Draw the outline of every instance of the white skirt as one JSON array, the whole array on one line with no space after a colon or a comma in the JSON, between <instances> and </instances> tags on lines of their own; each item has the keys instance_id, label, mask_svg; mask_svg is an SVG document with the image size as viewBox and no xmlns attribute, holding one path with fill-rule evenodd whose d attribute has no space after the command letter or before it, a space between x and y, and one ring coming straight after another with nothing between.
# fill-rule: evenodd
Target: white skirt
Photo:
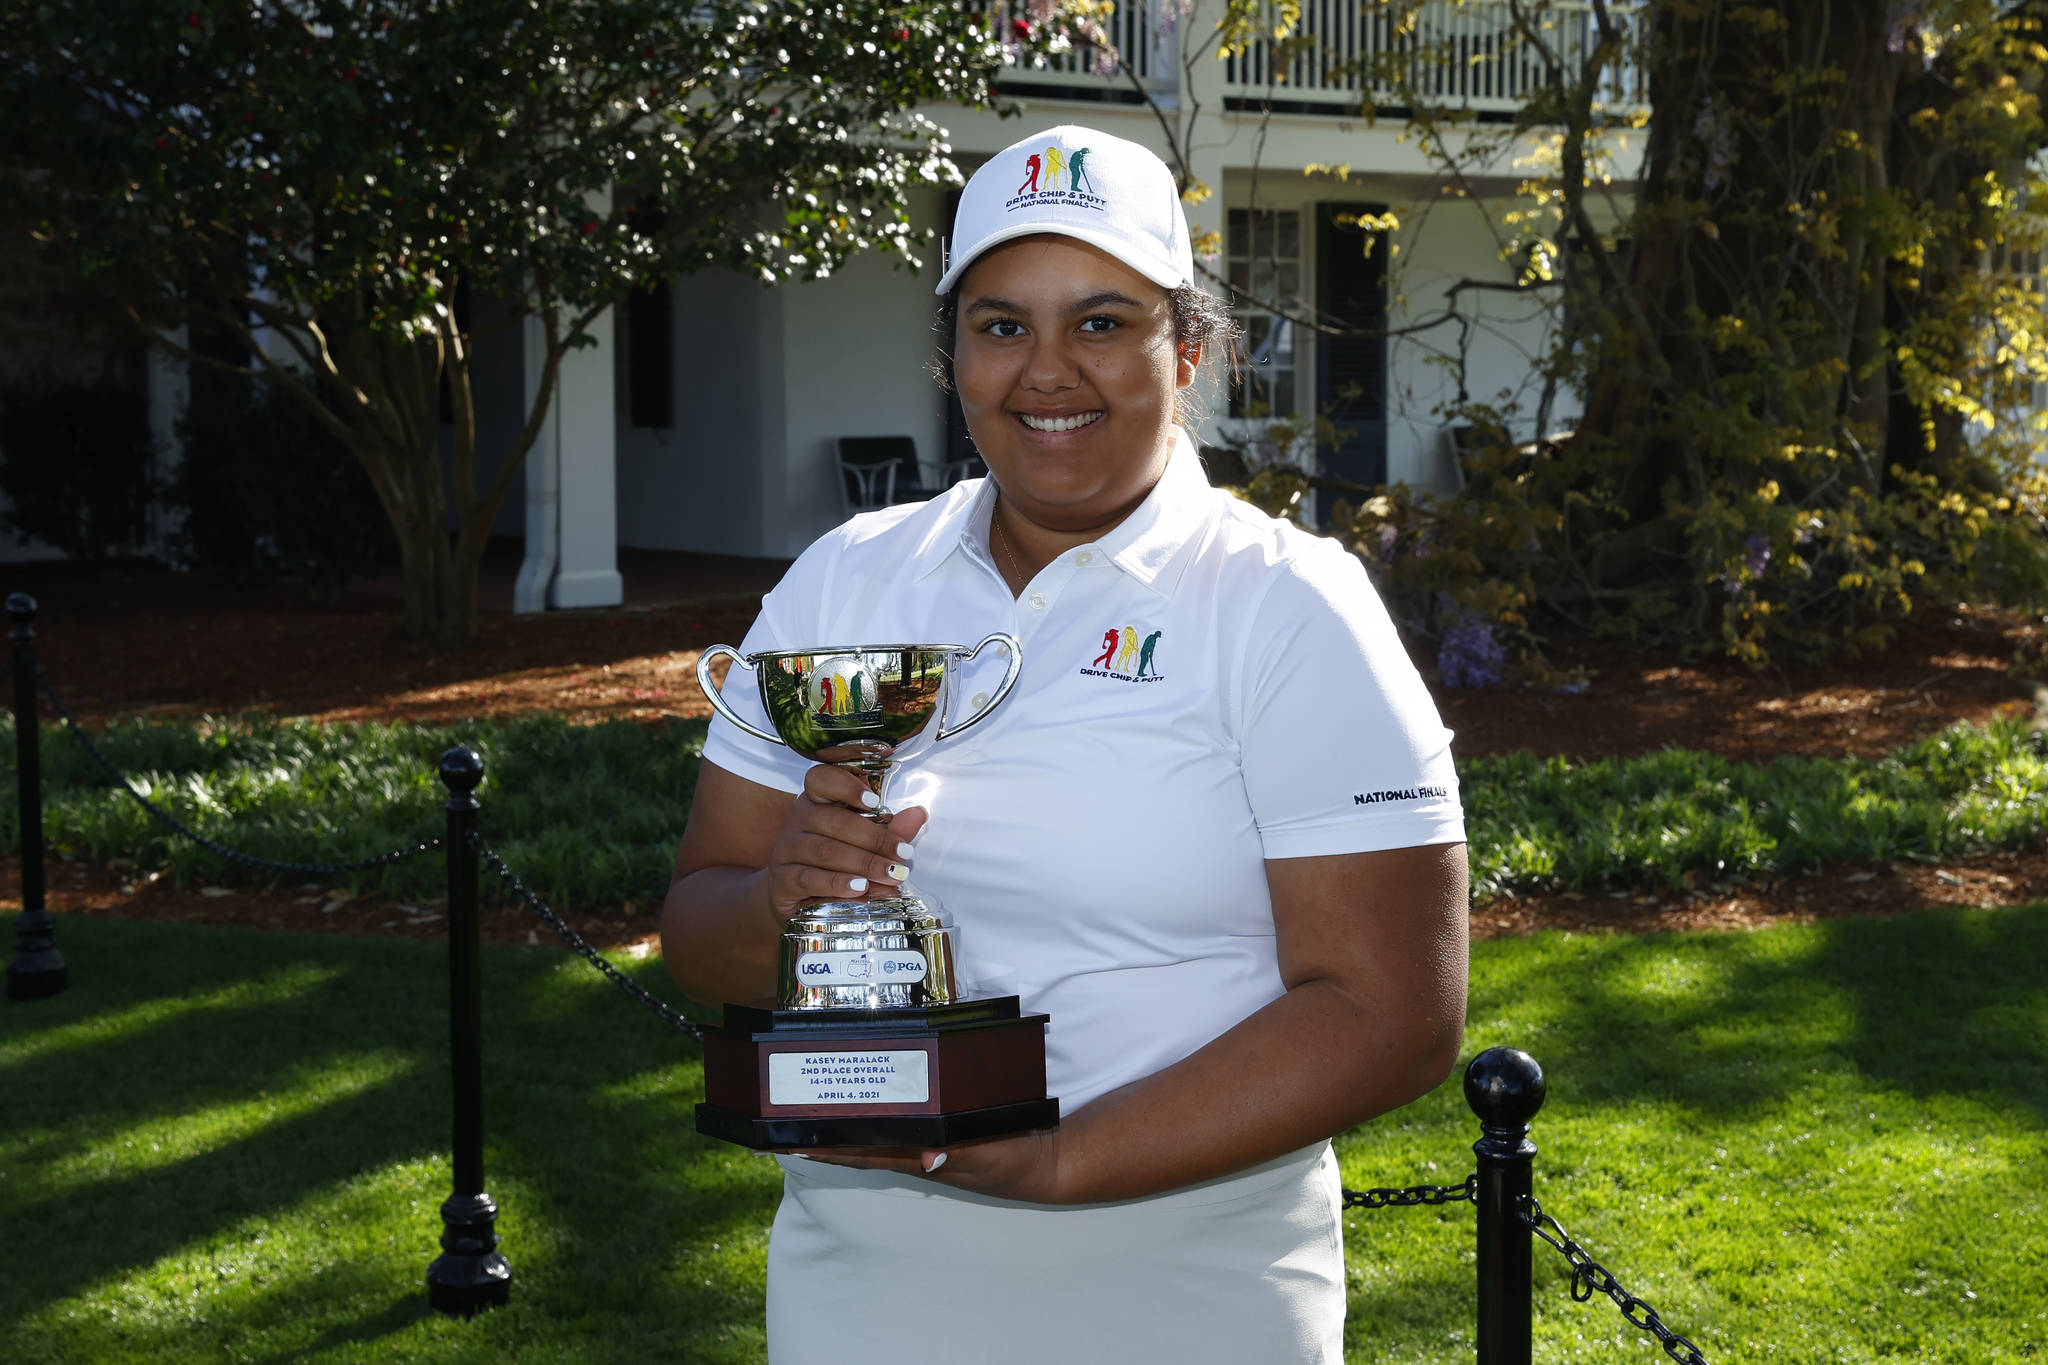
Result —
<instances>
[{"instance_id":1,"label":"white skirt","mask_svg":"<svg viewBox=\"0 0 2048 1365\"><path fill-rule=\"evenodd\" d=\"M771 1365L899 1365L908 1360L941 1360L960 1365L1085 1365L1157 1361L1191 1365L1341 1365L1345 1300L1339 1179L1335 1157L1326 1142L1251 1170L1152 1198L1097 1205L1056 1207L966 1195L927 1181L785 1158L785 1190L771 1233L767 1277L767 1337Z\"/></svg>"}]
</instances>

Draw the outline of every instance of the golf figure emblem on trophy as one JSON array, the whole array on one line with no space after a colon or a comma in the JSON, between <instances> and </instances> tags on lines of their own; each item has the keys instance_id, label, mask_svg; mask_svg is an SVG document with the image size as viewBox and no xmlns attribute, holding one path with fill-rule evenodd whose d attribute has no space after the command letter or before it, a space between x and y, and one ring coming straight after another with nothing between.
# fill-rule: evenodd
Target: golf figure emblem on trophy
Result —
<instances>
[{"instance_id":1,"label":"golf figure emblem on trophy","mask_svg":"<svg viewBox=\"0 0 2048 1365\"><path fill-rule=\"evenodd\" d=\"M954 924L944 910L905 885L898 896L809 903L788 920L781 939L774 1005L727 1003L722 1026L705 1030L706 1101L696 1109L698 1131L751 1147L930 1146L1054 1125L1058 1101L1045 1095L1044 1015L1023 1013L1017 996L963 1001L955 979ZM893 817L887 790L891 776L937 743L980 723L1009 695L1022 667L1021 645L1000 631L974 645L869 645L741 654L727 645L712 646L699 657L698 682L718 713L749 735L857 773L883 804L866 817L884 823ZM956 723L952 718L953 688L963 667L992 647L1009 661L1004 677L985 703ZM731 710L709 672L721 656L754 675L773 732L757 728Z\"/></svg>"}]
</instances>

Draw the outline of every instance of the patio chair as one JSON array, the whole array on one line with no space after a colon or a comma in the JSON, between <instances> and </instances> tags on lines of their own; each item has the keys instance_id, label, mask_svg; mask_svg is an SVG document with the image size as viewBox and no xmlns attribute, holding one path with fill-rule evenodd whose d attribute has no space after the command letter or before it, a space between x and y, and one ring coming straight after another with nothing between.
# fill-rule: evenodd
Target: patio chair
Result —
<instances>
[{"instance_id":1,"label":"patio chair","mask_svg":"<svg viewBox=\"0 0 2048 1365\"><path fill-rule=\"evenodd\" d=\"M838 437L835 442L844 509L848 515L905 502L927 500L941 490L924 487L914 439L909 436Z\"/></svg>"}]
</instances>

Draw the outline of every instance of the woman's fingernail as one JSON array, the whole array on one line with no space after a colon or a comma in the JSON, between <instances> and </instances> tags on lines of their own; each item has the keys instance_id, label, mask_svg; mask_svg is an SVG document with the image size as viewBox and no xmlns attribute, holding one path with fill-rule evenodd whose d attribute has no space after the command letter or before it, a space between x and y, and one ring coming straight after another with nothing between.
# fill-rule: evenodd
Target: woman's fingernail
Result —
<instances>
[{"instance_id":1,"label":"woman's fingernail","mask_svg":"<svg viewBox=\"0 0 2048 1365\"><path fill-rule=\"evenodd\" d=\"M915 858L916 851L910 843L904 842L898 844L896 852L903 862L908 863Z\"/></svg>"},{"instance_id":2,"label":"woman's fingernail","mask_svg":"<svg viewBox=\"0 0 2048 1365\"><path fill-rule=\"evenodd\" d=\"M949 1157L944 1151L930 1155L925 1161L923 1167L926 1173L934 1173L944 1165Z\"/></svg>"},{"instance_id":3,"label":"woman's fingernail","mask_svg":"<svg viewBox=\"0 0 2048 1365\"><path fill-rule=\"evenodd\" d=\"M861 796L862 805L870 810L879 809L882 803L880 797L872 791L864 791Z\"/></svg>"},{"instance_id":4,"label":"woman's fingernail","mask_svg":"<svg viewBox=\"0 0 2048 1365\"><path fill-rule=\"evenodd\" d=\"M868 889L869 883L867 878L863 877L852 878L849 884L850 891L855 894L862 894Z\"/></svg>"},{"instance_id":5,"label":"woman's fingernail","mask_svg":"<svg viewBox=\"0 0 2048 1365\"><path fill-rule=\"evenodd\" d=\"M902 863L891 863L886 871L889 878L900 883L906 880L910 874L910 868Z\"/></svg>"}]
</instances>

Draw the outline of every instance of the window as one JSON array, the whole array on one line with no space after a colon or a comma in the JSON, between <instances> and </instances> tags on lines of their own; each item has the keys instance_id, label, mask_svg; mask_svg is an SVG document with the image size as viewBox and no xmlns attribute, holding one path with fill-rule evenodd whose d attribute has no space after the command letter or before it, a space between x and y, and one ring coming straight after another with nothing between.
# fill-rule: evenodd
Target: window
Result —
<instances>
[{"instance_id":1,"label":"window","mask_svg":"<svg viewBox=\"0 0 2048 1365\"><path fill-rule=\"evenodd\" d=\"M1300 411L1302 390L1298 368L1297 327L1274 306L1292 314L1303 311L1301 213L1291 210L1232 209L1227 220L1226 258L1233 314L1244 329L1244 366L1230 396L1230 417L1293 417Z\"/></svg>"}]
</instances>

